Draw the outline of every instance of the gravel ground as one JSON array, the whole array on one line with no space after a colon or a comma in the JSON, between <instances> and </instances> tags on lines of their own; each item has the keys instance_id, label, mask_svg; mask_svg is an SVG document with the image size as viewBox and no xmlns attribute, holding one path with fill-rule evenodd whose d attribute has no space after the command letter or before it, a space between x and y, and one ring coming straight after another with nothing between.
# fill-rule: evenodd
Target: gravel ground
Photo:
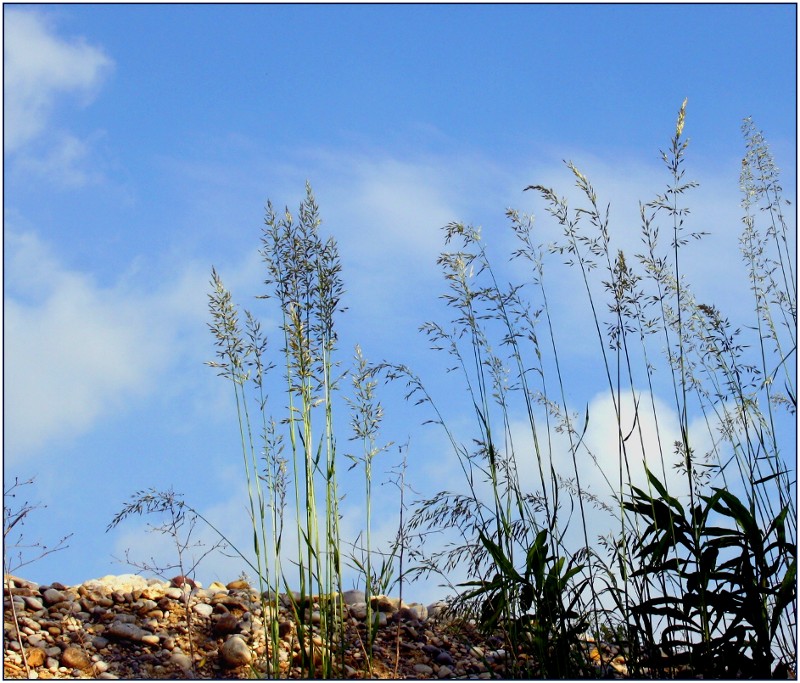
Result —
<instances>
[{"instance_id":1,"label":"gravel ground","mask_svg":"<svg viewBox=\"0 0 800 683\"><path fill-rule=\"evenodd\" d=\"M282 596L277 612L263 606L259 593L242 580L202 587L180 576L170 581L124 575L110 576L69 587L58 583L41 586L17 577L6 576L4 584L4 673L6 678L195 679L227 679L264 677L269 673L287 678L301 678L300 640L287 596ZM366 654L366 604L359 590L344 593L344 653L336 653L336 678L415 679L498 679L505 675L507 654L499 637L483 637L472 624L444 616L442 603L426 606L384 596L373 597L371 603L379 621L369 666ZM310 600L305 607L313 625L311 652L319 664L325 648L320 634L319 601ZM278 672L269 672L266 655L270 653L263 625L275 619L279 629ZM626 673L623 658L605 648L606 674L618 678ZM587 661L600 663L597 649L587 642Z\"/></svg>"}]
</instances>

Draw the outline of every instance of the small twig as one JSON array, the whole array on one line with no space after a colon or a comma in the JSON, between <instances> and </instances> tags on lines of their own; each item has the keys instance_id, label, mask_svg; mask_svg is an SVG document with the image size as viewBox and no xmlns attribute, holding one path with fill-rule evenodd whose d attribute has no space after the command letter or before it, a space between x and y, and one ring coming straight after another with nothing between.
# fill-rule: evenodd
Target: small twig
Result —
<instances>
[{"instance_id":1,"label":"small twig","mask_svg":"<svg viewBox=\"0 0 800 683\"><path fill-rule=\"evenodd\" d=\"M9 594L9 600L16 633L17 641L20 647L20 651L25 669L26 674L26 678L31 678L31 674L26 655L25 649L22 642L19 623L15 604L13 598L13 594L11 586L11 577L4 560L4 567L6 570L6 583Z\"/></svg>"}]
</instances>

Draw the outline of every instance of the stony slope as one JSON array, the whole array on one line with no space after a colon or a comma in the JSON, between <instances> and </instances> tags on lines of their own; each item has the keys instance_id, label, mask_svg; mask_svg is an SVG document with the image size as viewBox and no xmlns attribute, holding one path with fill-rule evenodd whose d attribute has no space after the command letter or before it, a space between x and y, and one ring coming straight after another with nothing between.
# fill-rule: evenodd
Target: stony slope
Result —
<instances>
[{"instance_id":1,"label":"stony slope","mask_svg":"<svg viewBox=\"0 0 800 683\"><path fill-rule=\"evenodd\" d=\"M40 585L9 575L4 583L4 674L15 678L66 678L139 679L178 678L247 678L266 675L264 615L258 593L242 580L223 585L216 583L204 588L178 576L170 582L127 574L88 581L78 586ZM501 675L505 654L498 639L482 640L471 626L444 619L441 602L427 607L382 596L372 599L381 623L374 648L373 678L461 678L490 679ZM339 675L348 678L367 678L363 645L366 608L363 593L351 590L342 596L347 604L345 668ZM280 677L300 677L298 635L286 604L277 615L280 634ZM311 619L317 621L316 604L311 604ZM189 629L186 607L187 599L191 624Z\"/></svg>"}]
</instances>

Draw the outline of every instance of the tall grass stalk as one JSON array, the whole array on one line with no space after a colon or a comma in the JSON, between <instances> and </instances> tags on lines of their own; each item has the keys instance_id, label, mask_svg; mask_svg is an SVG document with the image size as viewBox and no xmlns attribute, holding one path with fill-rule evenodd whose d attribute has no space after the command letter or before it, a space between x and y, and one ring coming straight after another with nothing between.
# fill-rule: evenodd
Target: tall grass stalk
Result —
<instances>
[{"instance_id":1,"label":"tall grass stalk","mask_svg":"<svg viewBox=\"0 0 800 683\"><path fill-rule=\"evenodd\" d=\"M272 619L264 620L272 657L270 671L279 672L277 618L282 590L288 595L295 618L301 655L301 671L308 675L332 676L336 650L343 657L343 643L336 638L342 613L339 521L333 405L333 395L337 388L334 320L343 290L337 246L333 238L324 241L319 237L320 213L309 184L296 221L288 209L278 216L271 203L267 205L261 252L268 274L265 283L271 290L258 298L276 300L280 311L286 416L276 421L268 407L268 379L276 366L266 358L267 340L254 316L247 310L245 329L240 326L238 310L216 271L212 269L211 328L217 340L219 361L208 363L233 384L246 480L257 576L262 594L266 596ZM298 549L296 594L281 562L287 493L290 478L294 494L294 508ZM260 413L263 465L259 463L249 405L253 399ZM320 627L324 647L312 645L311 612L315 599L323 612ZM324 482L324 507L320 510L320 486ZM287 442L291 452L288 458L283 455ZM245 389L253 385L254 399ZM321 515L326 521L322 530L319 523Z\"/></svg>"},{"instance_id":2,"label":"tall grass stalk","mask_svg":"<svg viewBox=\"0 0 800 683\"><path fill-rule=\"evenodd\" d=\"M361 442L362 452L357 455L347 455L353 462L351 469L361 463L364 468L364 476L366 511L366 552L363 570L365 579L366 621L366 663L369 675L372 676L372 648L377 626L373 619L372 598L374 594L371 533L372 513L372 467L374 459L381 453L391 447L391 443L380 446L376 443L383 415L383 408L375 396L377 366L371 366L363 356L360 346L356 346L352 381L355 397L350 402L352 409L352 439Z\"/></svg>"},{"instance_id":3,"label":"tall grass stalk","mask_svg":"<svg viewBox=\"0 0 800 683\"><path fill-rule=\"evenodd\" d=\"M549 428L541 429L535 407L542 394L533 390L530 377L539 376L547 393L534 317L521 294L522 285L500 286L478 229L455 222L445 228L445 243L460 242L458 250L444 253L438 258L451 292L442 296L455 312L451 331L432 321L423 326L435 349L445 351L456 361L454 367L464 378L475 418L474 451L460 442L451 430L445 427L467 481L469 495L444 492L420 505L411 522L412 528L450 525L460 530L466 545L438 555L432 565L442 573L469 557L473 580L462 586L469 589L458 599L468 610L475 602L485 631L499 629L507 640L515 674L530 673L526 658L518 659L519 647L526 638L533 640L546 674L563 675L575 670L568 650L583 626L583 616L577 608L588 583L570 580L585 569L577 557L568 561L562 555L566 525L559 526L560 490L553 463ZM530 438L530 450L522 453L512 399L519 396L525 436ZM524 492L519 469L528 466L538 475L539 490ZM433 406L433 401L414 376L406 373L414 394ZM531 621L526 612L535 604L540 608L538 621ZM440 424L445 424L440 411L434 406ZM524 570L515 569L523 556Z\"/></svg>"},{"instance_id":4,"label":"tall grass stalk","mask_svg":"<svg viewBox=\"0 0 800 683\"><path fill-rule=\"evenodd\" d=\"M267 207L261 252L269 274L266 281L281 310L285 365L285 387L288 401L286 422L291 444L297 525L298 546L301 550L298 563L299 599L295 604L304 668L309 674L330 676L332 672L337 614L342 615L341 596L336 610L332 602L341 592L338 496L336 479L332 397L337 385L333 355L336 343L334 316L340 309L340 298L343 291L337 245L333 238L323 241L317 233L321 220L311 188L307 185L305 199L300 206L297 222L288 210L279 219L270 202ZM321 628L325 646L317 657L301 610L308 610L315 596L325 608ZM318 522L318 475L325 482L324 516L326 520L323 539ZM319 437L314 434L316 409L322 404L325 408ZM305 511L303 524L300 518L301 511Z\"/></svg>"}]
</instances>

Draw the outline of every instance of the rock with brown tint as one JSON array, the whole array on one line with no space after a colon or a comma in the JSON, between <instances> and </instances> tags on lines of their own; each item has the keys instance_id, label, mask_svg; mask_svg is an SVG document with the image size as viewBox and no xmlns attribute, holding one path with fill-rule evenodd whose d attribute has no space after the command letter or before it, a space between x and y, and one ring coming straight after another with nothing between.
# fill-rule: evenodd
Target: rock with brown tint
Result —
<instances>
[{"instance_id":1,"label":"rock with brown tint","mask_svg":"<svg viewBox=\"0 0 800 683\"><path fill-rule=\"evenodd\" d=\"M249 590L250 586L248 582L244 580L240 579L228 583L225 587L229 590Z\"/></svg>"},{"instance_id":2,"label":"rock with brown tint","mask_svg":"<svg viewBox=\"0 0 800 683\"><path fill-rule=\"evenodd\" d=\"M73 669L86 670L90 668L92 663L90 658L82 648L74 646L71 646L65 649L61 657L61 665Z\"/></svg>"},{"instance_id":3,"label":"rock with brown tint","mask_svg":"<svg viewBox=\"0 0 800 683\"><path fill-rule=\"evenodd\" d=\"M26 660L29 667L38 667L44 664L47 657L46 652L41 648L31 648L26 651Z\"/></svg>"},{"instance_id":4,"label":"rock with brown tint","mask_svg":"<svg viewBox=\"0 0 800 683\"><path fill-rule=\"evenodd\" d=\"M171 579L171 585L178 588L182 587L186 584L195 589L196 585L193 579L190 578L183 575L179 575Z\"/></svg>"},{"instance_id":5,"label":"rock with brown tint","mask_svg":"<svg viewBox=\"0 0 800 683\"><path fill-rule=\"evenodd\" d=\"M64 602L67 599L64 593L54 588L50 587L42 593L42 597L44 602L48 607L58 603Z\"/></svg>"},{"instance_id":6,"label":"rock with brown tint","mask_svg":"<svg viewBox=\"0 0 800 683\"><path fill-rule=\"evenodd\" d=\"M213 624L213 632L217 635L226 635L231 634L239 630L239 618L230 613L225 613Z\"/></svg>"}]
</instances>

